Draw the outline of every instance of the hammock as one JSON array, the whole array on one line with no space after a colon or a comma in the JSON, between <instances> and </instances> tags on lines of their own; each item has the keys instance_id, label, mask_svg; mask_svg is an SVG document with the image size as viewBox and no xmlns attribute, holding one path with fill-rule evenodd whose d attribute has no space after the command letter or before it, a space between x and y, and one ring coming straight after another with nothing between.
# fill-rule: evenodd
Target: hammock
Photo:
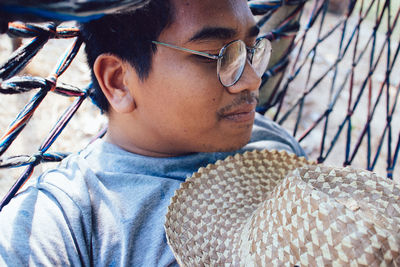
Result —
<instances>
[{"instance_id":1,"label":"hammock","mask_svg":"<svg viewBox=\"0 0 400 267\"><path fill-rule=\"evenodd\" d=\"M400 3L388 0L340 1L315 0L305 3L301 1L272 1L270 6L265 8L265 12L270 18L282 8L282 4L294 6L287 17L269 33L275 38L288 39L285 51L281 53L282 57L266 72L263 78L264 85L262 89L264 97L259 112L266 112L276 121L292 131L292 133L307 151L311 158L321 162L350 165L371 170L386 168L387 178L399 177L400 171L395 171L400 145L400 128L392 122L398 120L400 116L397 106L400 84L399 73L400 61L398 57L399 51L400 27L398 21L400 10ZM335 2L347 4L341 15L333 15L328 12ZM249 5L259 9L261 1L253 1ZM298 29L297 20L302 25L296 35L292 33ZM265 17L260 20L260 24L265 22Z\"/></svg>"},{"instance_id":2,"label":"hammock","mask_svg":"<svg viewBox=\"0 0 400 267\"><path fill-rule=\"evenodd\" d=\"M396 108L400 89L399 36L398 18L400 11L400 3L388 0L348 0L342 14L330 14L335 0L261 0L249 1L250 7L265 35L273 41L274 55L263 77L258 111L268 116L291 131L312 159L333 164L351 165L371 170L384 167L388 178L399 177L399 171L396 165L400 148L400 128L393 123L400 115ZM69 1L54 1L50 4L43 0L33 6L24 5L15 1L3 1L0 5L0 31L12 37L33 38L30 42L16 50L0 68L0 92L4 94L19 94L35 90L35 94L5 131L0 140L0 167L5 168L26 166L24 171L0 204L0 210L6 205L32 174L39 163L59 161L69 153L49 152L50 147L66 126L82 103L91 93L90 85L83 89L59 82L59 78L67 69L77 54L82 44L77 28L63 25L63 21L70 20L85 21L97 18L104 14L141 6L148 1L113 1L113 7L104 6L105 1L94 0L76 3ZM4 154L25 127L40 104L49 92L75 98L34 154L5 156ZM17 75L50 39L73 38L74 42L61 58L51 75L46 78ZM96 138L105 134L104 129ZM25 22L11 22L19 19Z\"/></svg>"}]
</instances>

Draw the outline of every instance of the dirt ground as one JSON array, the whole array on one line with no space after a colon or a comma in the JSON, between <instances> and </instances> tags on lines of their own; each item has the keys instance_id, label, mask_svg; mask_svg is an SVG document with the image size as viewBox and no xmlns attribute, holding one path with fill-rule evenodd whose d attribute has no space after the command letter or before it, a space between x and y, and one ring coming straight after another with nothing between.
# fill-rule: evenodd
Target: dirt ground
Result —
<instances>
[{"instance_id":1,"label":"dirt ground","mask_svg":"<svg viewBox=\"0 0 400 267\"><path fill-rule=\"evenodd\" d=\"M73 98L64 97L50 93L45 99L25 129L5 155L32 154L36 151L52 127L63 112L72 102ZM84 102L82 106L61 135L49 151L66 151L73 152L82 149L105 124L106 119L89 100ZM24 71L24 74L45 77L49 74L72 40L51 40L39 53ZM329 101L329 90L332 82L328 79L322 82L318 90L309 95L305 104L304 120L300 127L305 129L325 110ZM0 133L3 134L8 125L33 95L34 92L18 95L2 95L2 101L0 101ZM82 88L89 83L89 71L84 57L82 49L71 66L59 80ZM316 58L315 73L310 81L316 80L324 69L335 60L337 52L338 35L334 35L331 40L322 45ZM328 144L346 112L349 98L349 91L345 90L339 100L330 120L328 135ZM0 171L0 198L2 198L13 182L23 171L25 167L13 169L4 169ZM318 156L322 132L322 127L318 127L302 144L312 160ZM373 123L374 143L373 150L377 147L378 138L385 126L386 112L384 105L380 105ZM325 163L332 165L342 165L345 151L344 143L345 139L343 133ZM290 87L291 96L286 99L287 104L293 103L304 91L306 87L306 74L302 73ZM365 124L366 108L360 108L352 118L354 139ZM0 64L6 61L12 51L10 39L5 35L0 35ZM365 73L368 69L368 60L366 59L356 70L358 80L354 83L359 86L365 77ZM400 78L400 67L397 63L395 72L392 76L392 82L389 90L392 97ZM366 148L365 143L354 162L354 167L365 168L365 154ZM351 58L342 61L338 74L343 80L348 72L351 65ZM381 155L375 171L382 176L386 175L385 155ZM382 73L374 76L373 82L374 88L378 88L384 79L385 67L383 62L381 67ZM393 124L393 142L395 146L400 131L399 125ZM42 164L37 167L34 175L54 166L54 164ZM365 42L371 32L366 28L361 31L360 42ZM293 123L293 116L283 125L291 130ZM327 23L334 24L338 17L331 14ZM360 106L367 106L367 98L361 98ZM400 177L399 165L395 171L396 180ZM399 121L399 111L395 115L394 120ZM380 39L384 39L384 33L379 33ZM386 153L386 144L381 153ZM328 77L332 77L333 73L329 73Z\"/></svg>"}]
</instances>

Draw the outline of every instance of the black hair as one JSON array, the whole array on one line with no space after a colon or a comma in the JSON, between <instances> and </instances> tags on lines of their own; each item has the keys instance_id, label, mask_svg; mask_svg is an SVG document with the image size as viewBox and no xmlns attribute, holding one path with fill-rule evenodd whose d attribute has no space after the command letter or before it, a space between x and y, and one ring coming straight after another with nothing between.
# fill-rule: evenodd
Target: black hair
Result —
<instances>
[{"instance_id":1,"label":"black hair","mask_svg":"<svg viewBox=\"0 0 400 267\"><path fill-rule=\"evenodd\" d=\"M89 66L91 70L93 92L90 95L94 103L104 112L108 111L109 104L98 83L93 71L93 66L96 59L99 55L106 53L115 55L131 64L137 72L140 79L144 80L148 77L152 64L152 57L156 50L156 46L151 42L157 39L160 34L172 21L173 15L170 0L152 0L146 6L137 10L131 12L106 15L99 19L80 24L80 28L81 34L85 43L85 50Z\"/></svg>"}]
</instances>

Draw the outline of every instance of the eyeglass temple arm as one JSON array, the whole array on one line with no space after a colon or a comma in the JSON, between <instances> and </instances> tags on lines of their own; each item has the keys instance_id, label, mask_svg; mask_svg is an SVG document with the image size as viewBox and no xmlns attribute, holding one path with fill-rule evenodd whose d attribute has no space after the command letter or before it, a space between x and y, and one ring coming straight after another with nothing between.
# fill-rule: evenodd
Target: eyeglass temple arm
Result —
<instances>
[{"instance_id":1,"label":"eyeglass temple arm","mask_svg":"<svg viewBox=\"0 0 400 267\"><path fill-rule=\"evenodd\" d=\"M170 44L165 43L156 41L152 41L152 43L161 45L178 50L187 52L201 56L203 56L211 59L215 59L215 60L219 59L219 56L202 52L189 49L177 46Z\"/></svg>"}]
</instances>

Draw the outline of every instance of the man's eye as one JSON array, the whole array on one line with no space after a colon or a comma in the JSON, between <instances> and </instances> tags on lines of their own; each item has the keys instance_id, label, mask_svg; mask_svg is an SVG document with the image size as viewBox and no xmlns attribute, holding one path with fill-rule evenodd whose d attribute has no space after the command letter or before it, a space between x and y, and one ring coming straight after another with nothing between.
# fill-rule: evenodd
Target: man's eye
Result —
<instances>
[{"instance_id":1,"label":"man's eye","mask_svg":"<svg viewBox=\"0 0 400 267\"><path fill-rule=\"evenodd\" d=\"M194 55L197 61L198 60L200 62L207 63L211 63L215 62L215 60L210 58L198 55Z\"/></svg>"}]
</instances>

